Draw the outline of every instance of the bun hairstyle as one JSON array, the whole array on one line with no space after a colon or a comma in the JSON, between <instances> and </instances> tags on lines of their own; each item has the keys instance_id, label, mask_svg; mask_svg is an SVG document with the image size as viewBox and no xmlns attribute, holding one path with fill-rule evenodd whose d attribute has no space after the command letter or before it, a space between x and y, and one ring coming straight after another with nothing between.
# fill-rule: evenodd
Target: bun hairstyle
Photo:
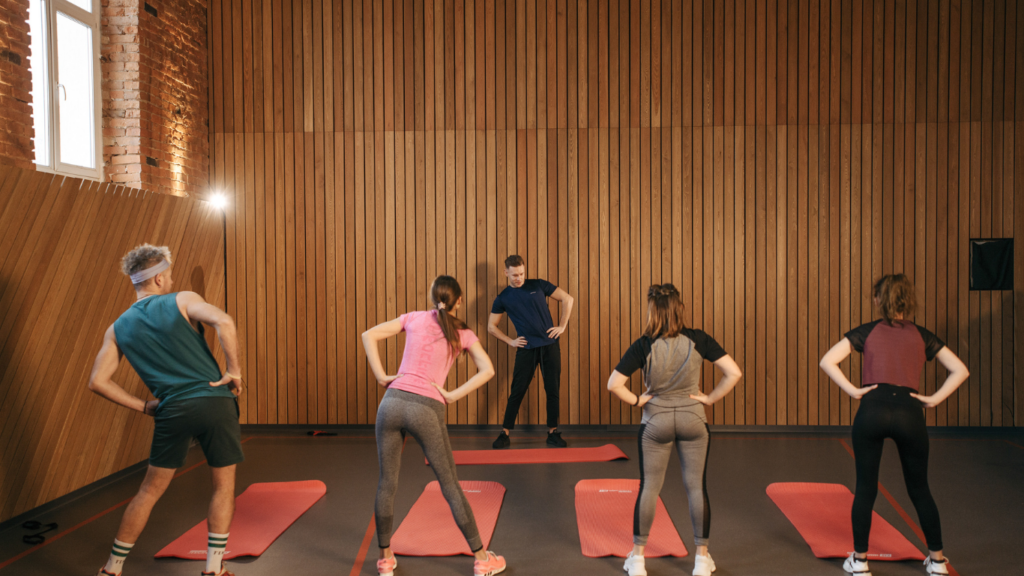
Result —
<instances>
[{"instance_id":1,"label":"bun hairstyle","mask_svg":"<svg viewBox=\"0 0 1024 576\"><path fill-rule=\"evenodd\" d=\"M648 317L644 335L651 338L663 337L667 338L677 336L685 326L683 320L684 308L679 291L672 283L660 284L653 284L648 291Z\"/></svg>"},{"instance_id":2,"label":"bun hairstyle","mask_svg":"<svg viewBox=\"0 0 1024 576\"><path fill-rule=\"evenodd\" d=\"M434 280L431 289L431 299L437 312L437 319L450 348L450 355L453 359L462 353L462 344L458 331L467 328L466 324L451 313L463 293L457 280L451 276L441 275Z\"/></svg>"},{"instance_id":3,"label":"bun hairstyle","mask_svg":"<svg viewBox=\"0 0 1024 576\"><path fill-rule=\"evenodd\" d=\"M875 282L872 292L873 297L877 300L878 306L885 321L890 325L898 317L906 319L914 315L917 305L915 287L905 274L895 274L885 275Z\"/></svg>"}]
</instances>

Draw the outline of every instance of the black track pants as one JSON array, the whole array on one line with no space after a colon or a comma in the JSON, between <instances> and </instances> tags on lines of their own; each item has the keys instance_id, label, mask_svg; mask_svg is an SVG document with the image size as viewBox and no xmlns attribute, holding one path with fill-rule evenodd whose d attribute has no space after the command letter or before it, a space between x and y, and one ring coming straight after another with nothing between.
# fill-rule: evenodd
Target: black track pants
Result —
<instances>
[{"instance_id":1,"label":"black track pants","mask_svg":"<svg viewBox=\"0 0 1024 576\"><path fill-rule=\"evenodd\" d=\"M547 427L552 428L558 427L559 409L559 391L561 367L559 343L557 341L549 345L531 349L519 348L516 352L509 397L503 421L503 428L510 430L514 429L517 416L524 398L539 364L546 394L547 417Z\"/></svg>"}]
</instances>

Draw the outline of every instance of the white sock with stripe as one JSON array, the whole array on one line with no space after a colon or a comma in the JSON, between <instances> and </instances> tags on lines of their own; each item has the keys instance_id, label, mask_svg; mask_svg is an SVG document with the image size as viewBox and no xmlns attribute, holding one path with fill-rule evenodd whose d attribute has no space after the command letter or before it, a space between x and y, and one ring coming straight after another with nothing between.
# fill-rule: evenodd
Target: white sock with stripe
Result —
<instances>
[{"instance_id":1,"label":"white sock with stripe","mask_svg":"<svg viewBox=\"0 0 1024 576\"><path fill-rule=\"evenodd\" d=\"M111 574L116 575L121 573L123 564L128 554L135 544L122 542L115 538L113 547L107 563L103 570Z\"/></svg>"},{"instance_id":2,"label":"white sock with stripe","mask_svg":"<svg viewBox=\"0 0 1024 576\"><path fill-rule=\"evenodd\" d=\"M210 532L208 535L208 544L206 568L204 573L209 573L218 574L222 569L222 564L229 533L217 534Z\"/></svg>"}]
</instances>

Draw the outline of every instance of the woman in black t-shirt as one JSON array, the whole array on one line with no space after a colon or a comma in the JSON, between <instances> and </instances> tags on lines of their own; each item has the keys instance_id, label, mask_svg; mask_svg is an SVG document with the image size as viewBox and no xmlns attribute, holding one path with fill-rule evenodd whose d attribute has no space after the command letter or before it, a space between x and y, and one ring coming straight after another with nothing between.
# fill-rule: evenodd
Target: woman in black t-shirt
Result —
<instances>
[{"instance_id":1,"label":"woman in black t-shirt","mask_svg":"<svg viewBox=\"0 0 1024 576\"><path fill-rule=\"evenodd\" d=\"M860 576L871 576L866 562L873 506L877 493L880 462L885 438L892 438L897 445L908 493L917 511L930 553L924 562L929 575L947 575L948 571L943 553L939 515L928 485L927 472L929 444L922 407L934 408L954 392L970 374L963 362L934 334L906 319L912 316L916 307L915 287L903 273L883 276L873 287L874 301L883 318L860 326L846 333L844 338L826 353L819 365L835 383L853 398L862 400L854 421L852 435L857 475L856 492L851 514L854 538L854 551L844 563L846 572ZM944 384L932 395L919 394L918 385L924 362L937 359L949 372ZM839 364L850 355L852 349L863 353L862 387L858 388L848 381Z\"/></svg>"}]
</instances>

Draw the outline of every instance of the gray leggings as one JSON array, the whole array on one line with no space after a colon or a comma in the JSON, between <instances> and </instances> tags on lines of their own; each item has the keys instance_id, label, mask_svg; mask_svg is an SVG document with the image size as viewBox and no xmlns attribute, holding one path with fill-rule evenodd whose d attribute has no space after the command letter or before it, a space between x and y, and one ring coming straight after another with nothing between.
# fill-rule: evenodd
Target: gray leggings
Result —
<instances>
[{"instance_id":1,"label":"gray leggings","mask_svg":"<svg viewBox=\"0 0 1024 576\"><path fill-rule=\"evenodd\" d=\"M375 429L377 442L380 474L375 504L376 527L379 547L389 548L393 525L394 498L397 488L405 433L409 433L420 445L439 482L442 493L449 505L456 522L473 552L480 550L483 546L472 511L458 481L454 460L445 422L445 406L441 402L424 396L395 389L388 389L378 409Z\"/></svg>"},{"instance_id":2,"label":"gray leggings","mask_svg":"<svg viewBox=\"0 0 1024 576\"><path fill-rule=\"evenodd\" d=\"M709 433L702 404L694 406L670 408L647 405L644 409L644 417L639 433L640 470L641 474L640 490L634 512L634 545L646 546L655 514L658 498L663 484L673 444L681 462L683 481L687 492L691 519L696 546L707 546L710 528L710 507L706 491L706 466L709 449Z\"/></svg>"}]
</instances>

